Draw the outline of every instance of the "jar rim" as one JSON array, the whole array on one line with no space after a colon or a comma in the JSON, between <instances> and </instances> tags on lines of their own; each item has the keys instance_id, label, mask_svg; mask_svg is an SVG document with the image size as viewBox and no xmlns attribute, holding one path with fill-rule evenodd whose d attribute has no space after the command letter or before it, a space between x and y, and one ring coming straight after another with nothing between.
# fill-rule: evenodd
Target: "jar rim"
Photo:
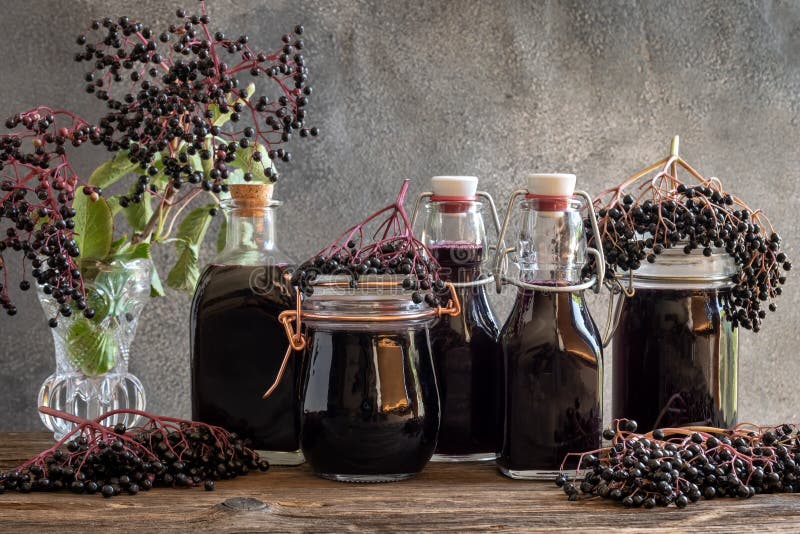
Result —
<instances>
[{"instance_id":1,"label":"jar rim","mask_svg":"<svg viewBox=\"0 0 800 534\"><path fill-rule=\"evenodd\" d=\"M412 299L413 290L403 288L402 281L408 277L404 275L367 275L359 278L357 287L353 288L348 285L352 278L348 275L320 275L310 284L314 289L313 294L303 297L302 310L311 313L315 316L304 320L310 324L321 321L334 321L351 322L341 317L369 317L378 315L395 318L399 321L410 320L414 321L421 320L428 321L435 318L435 310L425 302L415 303Z\"/></svg>"},{"instance_id":2,"label":"jar rim","mask_svg":"<svg viewBox=\"0 0 800 534\"><path fill-rule=\"evenodd\" d=\"M698 288L725 288L734 286L733 276L739 272L738 266L733 258L723 249L712 247L712 254L708 256L692 251L691 255L685 253L680 242L674 246L663 250L653 263L646 262L638 269L632 272L617 272L619 277L624 280L630 278L634 287L643 289L667 287L671 288L682 287L689 289Z\"/></svg>"}]
</instances>

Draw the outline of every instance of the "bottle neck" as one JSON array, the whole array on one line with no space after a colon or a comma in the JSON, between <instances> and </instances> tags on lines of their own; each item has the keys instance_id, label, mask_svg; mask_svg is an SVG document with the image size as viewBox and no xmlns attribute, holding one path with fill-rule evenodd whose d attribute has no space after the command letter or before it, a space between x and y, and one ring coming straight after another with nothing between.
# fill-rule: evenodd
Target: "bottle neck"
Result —
<instances>
[{"instance_id":1,"label":"bottle neck","mask_svg":"<svg viewBox=\"0 0 800 534\"><path fill-rule=\"evenodd\" d=\"M482 202L470 200L447 200L431 202L425 206L426 218L421 238L423 242L440 265L440 277L445 280L455 282L471 282L479 277L488 254L484 222L481 212Z\"/></svg>"},{"instance_id":2,"label":"bottle neck","mask_svg":"<svg viewBox=\"0 0 800 534\"><path fill-rule=\"evenodd\" d=\"M583 268L586 262L586 242L582 217L579 206L570 206L565 209L557 209L549 205L542 205L541 199L526 199L520 207L517 248L517 262L520 272L520 279L526 282L545 285L552 284L576 284L581 281Z\"/></svg>"},{"instance_id":3,"label":"bottle neck","mask_svg":"<svg viewBox=\"0 0 800 534\"><path fill-rule=\"evenodd\" d=\"M511 315L520 326L533 321L537 322L553 320L559 324L562 329L586 327L586 304L583 290L567 292L545 292L519 288Z\"/></svg>"},{"instance_id":4,"label":"bottle neck","mask_svg":"<svg viewBox=\"0 0 800 534\"><path fill-rule=\"evenodd\" d=\"M289 263L278 251L276 237L275 208L270 206L254 207L243 207L232 205L223 208L225 212L227 228L225 235L225 246L216 259L217 263L232 263L248 265Z\"/></svg>"}]
</instances>

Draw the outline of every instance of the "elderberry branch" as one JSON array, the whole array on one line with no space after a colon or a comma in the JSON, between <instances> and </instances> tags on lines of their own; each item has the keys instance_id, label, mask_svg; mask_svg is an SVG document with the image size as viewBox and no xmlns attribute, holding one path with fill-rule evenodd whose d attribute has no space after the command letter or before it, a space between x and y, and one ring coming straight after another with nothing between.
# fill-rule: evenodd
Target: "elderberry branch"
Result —
<instances>
[{"instance_id":1,"label":"elderberry branch","mask_svg":"<svg viewBox=\"0 0 800 534\"><path fill-rule=\"evenodd\" d=\"M775 299L782 294L782 286L792 265L781 248L782 240L769 220L760 209L753 209L736 196L724 191L721 181L715 177L705 179L693 168L676 155L659 161L638 172L615 187L604 190L595 200L600 236L594 236L590 221L584 221L590 246L602 246L605 254L610 284L619 282L619 278L640 268L645 261L652 263L667 249L681 247L687 255L698 249L707 257L723 253L732 257L738 270L731 280L733 287L723 301L726 319L734 325L758 331L768 310L777 310ZM679 179L674 173L679 163L698 183L691 185ZM586 270L593 269L592 260Z\"/></svg>"},{"instance_id":2,"label":"elderberry branch","mask_svg":"<svg viewBox=\"0 0 800 534\"><path fill-rule=\"evenodd\" d=\"M108 412L93 420L88 420L46 407L40 407L42 413L71 422L76 426L55 444L8 472L0 474L0 494L4 491L55 491L66 489L78 494L100 493L106 498L122 493L135 494L157 486L170 487L191 487L203 484L206 490L214 490L216 480L235 478L255 469L267 471L269 463L260 460L247 442L219 427L181 419L150 414L139 410L120 409ZM106 427L103 422L121 415L142 417L144 424L127 428L121 423Z\"/></svg>"}]
</instances>

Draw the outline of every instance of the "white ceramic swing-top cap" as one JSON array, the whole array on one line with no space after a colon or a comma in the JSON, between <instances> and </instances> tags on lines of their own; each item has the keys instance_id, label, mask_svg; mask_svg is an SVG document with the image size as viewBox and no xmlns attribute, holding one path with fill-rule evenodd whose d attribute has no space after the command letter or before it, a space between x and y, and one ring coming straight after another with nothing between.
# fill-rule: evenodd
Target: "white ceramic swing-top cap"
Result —
<instances>
[{"instance_id":1,"label":"white ceramic swing-top cap","mask_svg":"<svg viewBox=\"0 0 800 534\"><path fill-rule=\"evenodd\" d=\"M432 193L435 197L456 198L462 198L471 199L475 197L477 189L478 178L473 176L435 176L431 178Z\"/></svg>"},{"instance_id":2,"label":"white ceramic swing-top cap","mask_svg":"<svg viewBox=\"0 0 800 534\"><path fill-rule=\"evenodd\" d=\"M527 189L529 194L538 195L564 197L571 197L574 193L576 182L576 175L563 173L532 173L527 176Z\"/></svg>"}]
</instances>

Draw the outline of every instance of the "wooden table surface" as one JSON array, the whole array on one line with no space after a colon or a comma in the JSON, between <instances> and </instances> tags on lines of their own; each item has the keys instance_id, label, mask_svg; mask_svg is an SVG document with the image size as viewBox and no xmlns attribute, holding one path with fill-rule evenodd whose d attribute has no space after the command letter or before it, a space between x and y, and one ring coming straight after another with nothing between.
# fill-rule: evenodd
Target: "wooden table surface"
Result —
<instances>
[{"instance_id":1,"label":"wooden table surface","mask_svg":"<svg viewBox=\"0 0 800 534\"><path fill-rule=\"evenodd\" d=\"M314 477L307 466L292 468L273 467L268 473L254 473L229 481L218 481L216 491L207 492L202 489L162 489L106 499L98 495L75 495L68 492L22 494L10 491L0 495L0 528L4 532L34 531L45 532L67 532L105 529L146 532L226 531L317 532L346 531L462 531L599 531L603 530L708 532L783 531L800 532L800 494L760 495L748 500L728 499L701 501L682 510L673 507L650 510L630 510L598 499L569 502L553 483L509 480L488 464L431 464L417 477L407 481L382 484L343 484ZM47 433L5 432L0 434L0 468L7 470L52 444Z\"/></svg>"}]
</instances>

